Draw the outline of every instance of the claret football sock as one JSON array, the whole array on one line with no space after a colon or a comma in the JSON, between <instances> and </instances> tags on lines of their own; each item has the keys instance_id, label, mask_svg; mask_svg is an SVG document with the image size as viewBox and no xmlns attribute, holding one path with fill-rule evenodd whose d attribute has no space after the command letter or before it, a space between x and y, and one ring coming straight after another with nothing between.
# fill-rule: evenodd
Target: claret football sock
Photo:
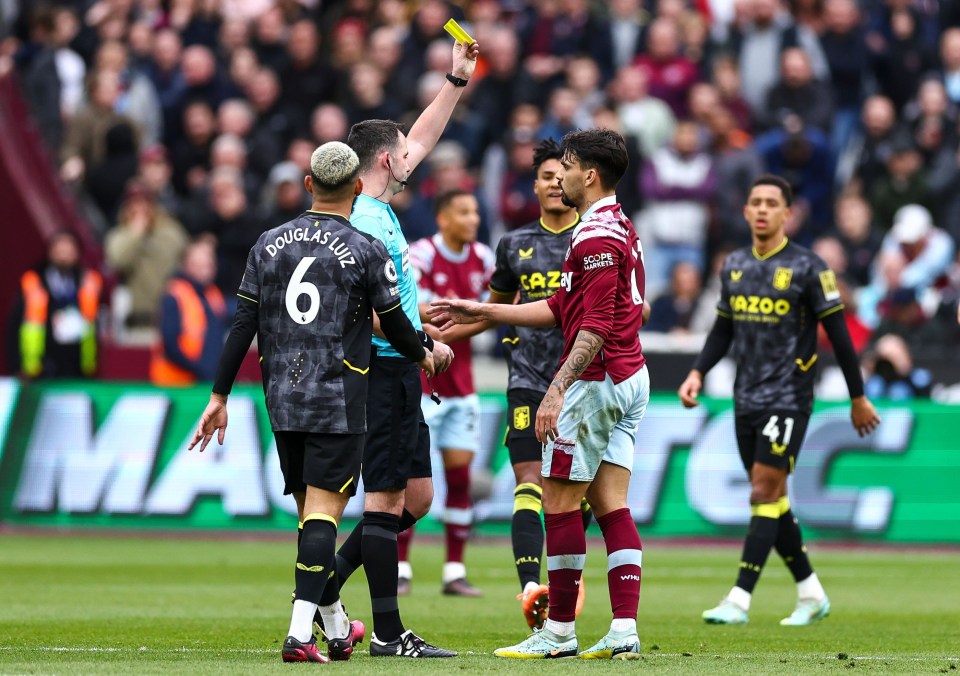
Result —
<instances>
[{"instance_id":1,"label":"claret football sock","mask_svg":"<svg viewBox=\"0 0 960 676\"><path fill-rule=\"evenodd\" d=\"M641 583L642 545L638 531L628 508L622 508L597 517L606 545L608 560L608 584L613 615L614 619L635 620L637 616Z\"/></svg>"},{"instance_id":2,"label":"claret football sock","mask_svg":"<svg viewBox=\"0 0 960 676\"><path fill-rule=\"evenodd\" d=\"M574 511L545 515L548 577L550 590L548 618L557 622L574 622L575 618L577 597L586 555L586 540L582 525L581 513L579 509Z\"/></svg>"},{"instance_id":3,"label":"claret football sock","mask_svg":"<svg viewBox=\"0 0 960 676\"><path fill-rule=\"evenodd\" d=\"M445 475L447 490L444 519L446 551L446 563L463 563L466 544L469 538L473 515L470 493L470 469L468 465L458 467L446 468Z\"/></svg>"}]
</instances>

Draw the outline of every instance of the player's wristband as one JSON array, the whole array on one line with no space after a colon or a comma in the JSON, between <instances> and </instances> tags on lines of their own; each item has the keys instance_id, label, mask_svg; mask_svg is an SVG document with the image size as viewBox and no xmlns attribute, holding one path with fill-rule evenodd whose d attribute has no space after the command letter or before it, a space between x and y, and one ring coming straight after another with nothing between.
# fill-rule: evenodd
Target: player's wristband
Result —
<instances>
[{"instance_id":1,"label":"player's wristband","mask_svg":"<svg viewBox=\"0 0 960 676\"><path fill-rule=\"evenodd\" d=\"M434 342L433 338L423 331L417 329L417 334L420 340L422 346L427 350L432 352L434 348Z\"/></svg>"},{"instance_id":2,"label":"player's wristband","mask_svg":"<svg viewBox=\"0 0 960 676\"><path fill-rule=\"evenodd\" d=\"M468 79L459 78L455 76L451 73L447 73L445 77L449 81L457 87L465 87L468 83Z\"/></svg>"}]
</instances>

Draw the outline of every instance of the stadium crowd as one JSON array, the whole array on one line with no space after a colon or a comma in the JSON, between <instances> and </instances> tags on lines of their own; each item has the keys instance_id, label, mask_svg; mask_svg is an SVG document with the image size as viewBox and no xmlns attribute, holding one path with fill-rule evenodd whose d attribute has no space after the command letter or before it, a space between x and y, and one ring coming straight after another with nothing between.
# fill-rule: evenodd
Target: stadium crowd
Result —
<instances>
[{"instance_id":1,"label":"stadium crowd","mask_svg":"<svg viewBox=\"0 0 960 676\"><path fill-rule=\"evenodd\" d=\"M741 209L754 177L768 171L787 177L797 197L788 236L818 253L837 272L855 345L861 352L886 333L904 336L909 347L954 352L960 269L960 3L901 0L669 0L462 0L64 0L49 3L25 2L0 10L0 72L15 69L44 141L103 241L107 270L127 290L112 305L126 327L154 327L166 294L192 239L215 246L215 272L206 269L230 307L249 249L263 231L295 217L310 204L302 185L314 148L327 141L345 140L351 124L376 117L411 122L444 84L451 40L442 27L450 16L462 21L481 45L480 64L439 144L406 191L392 201L410 242L436 232L432 200L456 187L476 193L481 209L480 240L494 247L501 234L538 218L531 153L537 141L579 128L608 127L627 137L632 163L616 194L639 231L648 267L647 298L654 306L649 330L700 333L710 327L719 290L716 276L726 252L751 240Z\"/></svg>"}]
</instances>

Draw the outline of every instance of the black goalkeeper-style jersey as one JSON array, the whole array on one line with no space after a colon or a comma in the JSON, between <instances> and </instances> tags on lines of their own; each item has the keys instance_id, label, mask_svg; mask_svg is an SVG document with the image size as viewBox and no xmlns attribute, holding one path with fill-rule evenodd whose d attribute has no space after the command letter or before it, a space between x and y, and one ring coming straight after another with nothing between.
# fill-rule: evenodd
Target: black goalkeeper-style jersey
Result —
<instances>
[{"instance_id":1,"label":"black goalkeeper-style jersey","mask_svg":"<svg viewBox=\"0 0 960 676\"><path fill-rule=\"evenodd\" d=\"M365 433L366 426L367 375L371 356L372 308L383 314L400 305L396 267L380 241L353 228L348 220L338 215L308 211L294 220L264 233L251 249L238 295L258 303L258 342L266 404L273 430L319 433Z\"/></svg>"},{"instance_id":2,"label":"black goalkeeper-style jersey","mask_svg":"<svg viewBox=\"0 0 960 676\"><path fill-rule=\"evenodd\" d=\"M496 251L495 269L490 282L491 290L504 295L511 295L519 291L519 304L548 299L560 288L561 271L564 259L570 244L570 236L579 219L557 233L546 229L539 220L502 235ZM563 332L558 328L548 329L510 326L504 339L509 370L509 389L530 389L545 393L558 368L564 345Z\"/></svg>"},{"instance_id":3,"label":"black goalkeeper-style jersey","mask_svg":"<svg viewBox=\"0 0 960 676\"><path fill-rule=\"evenodd\" d=\"M727 257L721 275L722 291L717 312L733 321L732 356L738 365L734 389L735 407L740 412L762 411L776 408L810 413L812 409L814 381L813 365L817 357L817 328L819 319L843 309L834 274L821 258L805 248L786 240L779 248L759 257L751 247L739 248Z\"/></svg>"}]
</instances>

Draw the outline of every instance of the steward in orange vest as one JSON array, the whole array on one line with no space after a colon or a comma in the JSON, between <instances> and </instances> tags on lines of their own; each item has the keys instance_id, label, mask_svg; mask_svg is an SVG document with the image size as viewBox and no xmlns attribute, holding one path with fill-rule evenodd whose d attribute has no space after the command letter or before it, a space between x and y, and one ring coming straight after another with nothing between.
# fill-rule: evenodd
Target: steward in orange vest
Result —
<instances>
[{"instance_id":1,"label":"steward in orange vest","mask_svg":"<svg viewBox=\"0 0 960 676\"><path fill-rule=\"evenodd\" d=\"M216 259L213 245L204 239L190 244L184 254L182 271L169 281L161 301L159 325L160 339L154 347L150 377L154 384L165 386L186 386L201 380L213 381L227 329L228 312L222 294L212 282L216 275Z\"/></svg>"},{"instance_id":2,"label":"steward in orange vest","mask_svg":"<svg viewBox=\"0 0 960 676\"><path fill-rule=\"evenodd\" d=\"M47 261L23 274L20 285L22 309L18 340L19 371L25 376L68 378L93 376L97 367L97 321L103 285L102 278L96 271L82 269L79 264L80 256L79 242L71 232L60 232L50 240Z\"/></svg>"}]
</instances>

